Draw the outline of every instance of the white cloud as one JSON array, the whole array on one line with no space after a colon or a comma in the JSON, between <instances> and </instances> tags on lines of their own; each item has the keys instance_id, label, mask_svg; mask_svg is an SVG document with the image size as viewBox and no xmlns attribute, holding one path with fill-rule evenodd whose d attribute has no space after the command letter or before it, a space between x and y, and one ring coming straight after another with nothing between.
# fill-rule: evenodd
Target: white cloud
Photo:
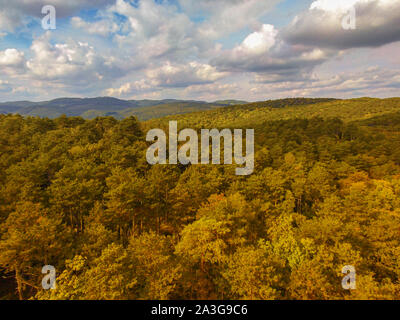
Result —
<instances>
[{"instance_id":1,"label":"white cloud","mask_svg":"<svg viewBox=\"0 0 400 320\"><path fill-rule=\"evenodd\" d=\"M157 3L152 0L141 0L136 7L125 0L117 0L116 4L109 8L108 12L124 16L128 19L121 28L126 32L122 35L117 35L115 38L121 48L130 50L131 55L136 55L136 59L140 59L142 64L152 58L159 59L163 57L169 59L173 58L175 60L186 58L190 54L197 54L200 44L195 38L195 24L183 13L179 12L176 6L166 3L161 4Z\"/></svg>"},{"instance_id":2,"label":"white cloud","mask_svg":"<svg viewBox=\"0 0 400 320\"><path fill-rule=\"evenodd\" d=\"M333 53L328 50L303 46L291 46L281 39L277 30L271 25L263 25L259 31L253 33L246 37L242 43L231 50L225 50L216 58L212 60L212 64L222 70L227 71L264 73L268 73L269 77L275 81L280 81L289 77L299 77L299 74L309 73L315 66L322 63L332 56Z\"/></svg>"},{"instance_id":3,"label":"white cloud","mask_svg":"<svg viewBox=\"0 0 400 320\"><path fill-rule=\"evenodd\" d=\"M126 83L117 88L110 88L105 90L106 95L109 96L116 96L120 97L124 96L124 97L139 93L145 93L154 90L154 89L150 83L144 79L141 79L143 80L127 83Z\"/></svg>"},{"instance_id":4,"label":"white cloud","mask_svg":"<svg viewBox=\"0 0 400 320\"><path fill-rule=\"evenodd\" d=\"M120 28L115 22L108 20L104 19L99 21L93 22L90 23L85 21L79 17L74 17L71 19L71 23L73 27L78 29L82 29L88 33L91 34L98 35L106 37L113 33L116 33Z\"/></svg>"},{"instance_id":5,"label":"white cloud","mask_svg":"<svg viewBox=\"0 0 400 320\"><path fill-rule=\"evenodd\" d=\"M192 62L185 65L173 64L168 62L160 67L146 70L144 79L137 81L125 83L117 88L110 88L106 90L107 95L116 96L127 96L145 92L162 90L168 88L186 88L194 85L211 84L227 75L227 74L216 70L216 68L209 65L196 62Z\"/></svg>"},{"instance_id":6,"label":"white cloud","mask_svg":"<svg viewBox=\"0 0 400 320\"><path fill-rule=\"evenodd\" d=\"M259 26L260 24L259 19L274 8L275 5L282 0L205 0L200 1L196 0L180 0L180 4L188 14L197 15L195 14L202 13L206 18L199 28L199 33L203 37L214 39L224 36L249 26Z\"/></svg>"},{"instance_id":7,"label":"white cloud","mask_svg":"<svg viewBox=\"0 0 400 320\"><path fill-rule=\"evenodd\" d=\"M37 29L31 34L33 41L28 44L29 49L4 49L0 53L0 66L3 81L0 85L4 98L12 87L16 96L73 94L92 95L106 94L124 97L140 96L155 97L195 97L207 100L234 96L245 100L289 95L350 94L380 90L387 93L398 88L399 75L382 70L396 64L396 48L381 48L380 56L374 58L382 67L368 73L356 72L343 74L338 71L345 69L353 70L361 65L351 65L362 54L355 47L373 47L400 40L400 0L315 0L286 27L280 28L266 23L270 20L264 18L280 0L138 0L50 0L0 0L0 40L7 41L15 34L29 35L29 29L17 28L40 18L42 5L51 4L56 5L57 17L72 17L61 22L59 30L37 37L41 32ZM353 5L357 10L357 30L342 30L342 19ZM336 69L328 64L344 52L354 54L335 60ZM316 71L324 67L331 76L317 77ZM89 7L95 9L93 13L82 15L79 11ZM14 48L16 42L1 48Z\"/></svg>"},{"instance_id":8,"label":"white cloud","mask_svg":"<svg viewBox=\"0 0 400 320\"><path fill-rule=\"evenodd\" d=\"M284 31L284 38L288 41L295 44L343 49L349 48L366 47L375 47L400 40L400 0L342 0L338 1L316 0L311 5L309 10L298 15ZM342 20L348 15L351 8L355 8L356 18L356 30L345 30L342 26Z\"/></svg>"},{"instance_id":9,"label":"white cloud","mask_svg":"<svg viewBox=\"0 0 400 320\"><path fill-rule=\"evenodd\" d=\"M27 61L27 67L31 77L51 84L56 83L65 85L78 90L82 89L101 88L114 79L125 74L117 65L114 58L104 56L93 47L87 43L71 40L65 43L58 43L52 44L50 41L50 32L32 42L31 50L33 57Z\"/></svg>"},{"instance_id":10,"label":"white cloud","mask_svg":"<svg viewBox=\"0 0 400 320\"><path fill-rule=\"evenodd\" d=\"M363 2L367 2L370 0L337 0L333 1L329 0L315 0L310 6L310 10L316 9L320 10L327 11L334 13L340 12L341 14L345 13L350 9L357 3L363 1Z\"/></svg>"},{"instance_id":11,"label":"white cloud","mask_svg":"<svg viewBox=\"0 0 400 320\"><path fill-rule=\"evenodd\" d=\"M0 67L12 67L19 68L23 66L25 61L24 53L19 51L16 49L7 49L4 51L0 51Z\"/></svg>"},{"instance_id":12,"label":"white cloud","mask_svg":"<svg viewBox=\"0 0 400 320\"><path fill-rule=\"evenodd\" d=\"M148 78L154 85L164 87L186 87L195 84L200 84L211 83L224 77L227 73L218 72L215 67L209 65L196 62L192 62L186 65L175 65L168 63L159 68L150 70L146 72Z\"/></svg>"},{"instance_id":13,"label":"white cloud","mask_svg":"<svg viewBox=\"0 0 400 320\"><path fill-rule=\"evenodd\" d=\"M282 81L274 83L259 77L256 78L255 84L252 90L253 94L271 94L276 97L295 96L322 96L341 97L341 98L358 96L362 95L387 96L391 94L395 96L400 88L400 70L390 70L378 67L370 67L365 70L350 72L344 72L328 77L320 77L313 73L310 77L293 81Z\"/></svg>"},{"instance_id":14,"label":"white cloud","mask_svg":"<svg viewBox=\"0 0 400 320\"><path fill-rule=\"evenodd\" d=\"M243 41L242 45L237 48L236 50L244 51L250 53L258 54L262 54L268 52L274 45L276 41L277 31L272 25L263 25L260 31L255 32L251 34Z\"/></svg>"}]
</instances>

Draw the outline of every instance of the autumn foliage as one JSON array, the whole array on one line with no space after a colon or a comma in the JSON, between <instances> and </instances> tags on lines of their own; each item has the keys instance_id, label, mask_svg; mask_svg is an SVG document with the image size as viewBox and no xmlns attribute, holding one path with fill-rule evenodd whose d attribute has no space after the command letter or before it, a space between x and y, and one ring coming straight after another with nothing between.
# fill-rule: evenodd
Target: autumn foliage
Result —
<instances>
[{"instance_id":1,"label":"autumn foliage","mask_svg":"<svg viewBox=\"0 0 400 320\"><path fill-rule=\"evenodd\" d=\"M399 299L400 290L400 115L392 110L400 110L399 100L380 101L377 105L365 100L324 102L311 105L293 106L290 117L286 108L270 111L273 116L268 117L267 107L254 105L234 107L208 112L182 116L179 124L183 128L198 121L198 129L206 121L218 128L237 126L228 122L233 118L243 122L243 128L255 128L256 143L255 170L250 177L235 176L235 165L151 166L145 160L146 147L145 132L155 124L167 125L169 118L142 123L133 118L118 121L110 117L89 119L61 117L53 120L0 114L0 297L4 299L320 299ZM55 266L57 273L57 289L45 291L41 287L42 267L47 264ZM342 267L353 264L357 271L357 290L342 289ZM323 110L327 103L337 105L337 115L325 117L309 110ZM358 106L356 119L342 111Z\"/></svg>"}]
</instances>

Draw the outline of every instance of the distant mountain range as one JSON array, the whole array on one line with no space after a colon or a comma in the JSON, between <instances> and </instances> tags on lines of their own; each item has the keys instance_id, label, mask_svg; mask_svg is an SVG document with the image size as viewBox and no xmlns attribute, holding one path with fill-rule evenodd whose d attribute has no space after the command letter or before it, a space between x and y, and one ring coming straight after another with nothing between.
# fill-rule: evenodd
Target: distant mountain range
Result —
<instances>
[{"instance_id":1,"label":"distant mountain range","mask_svg":"<svg viewBox=\"0 0 400 320\"><path fill-rule=\"evenodd\" d=\"M59 117L64 114L67 116L80 116L87 119L92 119L101 116L111 116L120 119L130 116L136 116L141 120L145 120L162 117L168 115L182 114L199 111L209 110L226 106L248 104L244 101L230 100L217 101L210 103L202 101L166 99L167 100L125 100L109 97L99 97L95 98L61 98L49 101L38 102L22 101L0 103L0 114L17 113L26 116L35 116L53 118Z\"/></svg>"}]
</instances>

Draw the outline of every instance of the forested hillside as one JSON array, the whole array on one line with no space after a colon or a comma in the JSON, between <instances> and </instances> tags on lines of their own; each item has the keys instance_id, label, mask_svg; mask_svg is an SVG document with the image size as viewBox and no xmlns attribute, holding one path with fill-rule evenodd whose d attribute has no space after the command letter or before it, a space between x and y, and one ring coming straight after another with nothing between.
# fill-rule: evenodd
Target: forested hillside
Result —
<instances>
[{"instance_id":1,"label":"forested hillside","mask_svg":"<svg viewBox=\"0 0 400 320\"><path fill-rule=\"evenodd\" d=\"M198 113L191 113L177 116L177 115L161 119L155 119L149 122L151 126L161 126L167 122L164 120L176 120L188 127L202 128L217 127L228 127L232 128L253 127L267 121L310 118L315 117L320 117L324 119L338 118L346 122L362 119L367 119L376 116L399 111L400 107L400 98L383 99L363 98L344 100L322 99L288 99L267 101L216 109L211 111Z\"/></svg>"},{"instance_id":2,"label":"forested hillside","mask_svg":"<svg viewBox=\"0 0 400 320\"><path fill-rule=\"evenodd\" d=\"M294 99L235 106L141 122L132 116L120 121L108 116L88 120L78 117L60 117L53 120L15 115L0 115L0 298L45 299L399 299L400 293L400 98L382 100L365 98L350 100L312 100ZM177 120L180 128L255 128L255 172L247 177L235 176L235 165L151 166L146 162L146 132L151 128L167 128L169 120ZM41 288L43 265L53 265L57 272L57 289L46 291ZM342 288L342 267L353 265L357 271L357 289L349 291Z\"/></svg>"},{"instance_id":3,"label":"forested hillside","mask_svg":"<svg viewBox=\"0 0 400 320\"><path fill-rule=\"evenodd\" d=\"M208 103L203 101L181 100L168 99L164 100L124 100L108 97L100 97L98 98L61 98L49 101L36 102L24 101L0 103L0 114L20 114L26 116L33 116L46 117L54 119L63 115L70 116L79 116L85 119L92 119L99 117L111 116L117 119L121 120L129 116L134 116L141 120L146 120L154 118L160 118L168 115L183 114L198 111L210 110L227 106L231 106L241 104L246 104L246 102L233 100L219 101Z\"/></svg>"}]
</instances>

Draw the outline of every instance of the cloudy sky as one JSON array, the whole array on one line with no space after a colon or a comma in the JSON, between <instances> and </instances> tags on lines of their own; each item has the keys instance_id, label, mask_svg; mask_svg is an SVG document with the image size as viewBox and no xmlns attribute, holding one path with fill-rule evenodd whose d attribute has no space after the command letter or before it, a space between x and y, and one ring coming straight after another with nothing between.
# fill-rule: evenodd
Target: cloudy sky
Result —
<instances>
[{"instance_id":1,"label":"cloudy sky","mask_svg":"<svg viewBox=\"0 0 400 320\"><path fill-rule=\"evenodd\" d=\"M0 0L0 101L31 100L37 101L67 96L80 97L109 96L126 99L158 99L165 98L213 100L230 98L252 101L286 97L345 97L374 96L379 97L400 96L400 0L91 0ZM56 10L56 30L45 30L42 26L42 7L52 4ZM355 30L352 16L355 12Z\"/></svg>"}]
</instances>

